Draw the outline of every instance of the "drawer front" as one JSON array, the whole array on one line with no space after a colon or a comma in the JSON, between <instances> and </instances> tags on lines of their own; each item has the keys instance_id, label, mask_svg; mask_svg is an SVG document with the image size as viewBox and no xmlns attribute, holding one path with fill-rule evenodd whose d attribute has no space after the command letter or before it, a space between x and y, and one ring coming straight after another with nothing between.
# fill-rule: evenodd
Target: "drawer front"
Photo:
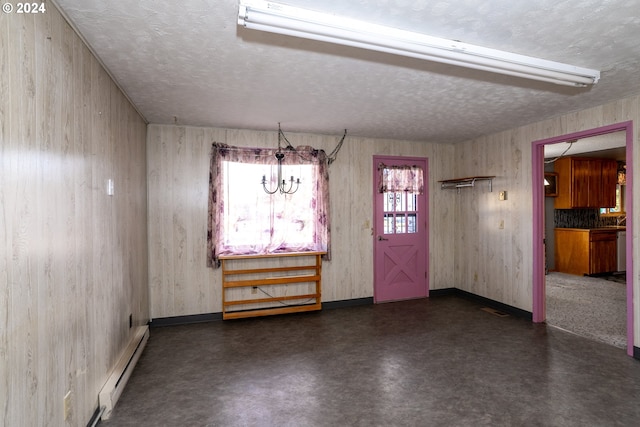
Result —
<instances>
[{"instance_id":1,"label":"drawer front","mask_svg":"<svg viewBox=\"0 0 640 427\"><path fill-rule=\"evenodd\" d=\"M588 239L592 242L597 241L615 241L616 239L616 231L599 231L593 232L594 231L590 232L590 239Z\"/></svg>"}]
</instances>

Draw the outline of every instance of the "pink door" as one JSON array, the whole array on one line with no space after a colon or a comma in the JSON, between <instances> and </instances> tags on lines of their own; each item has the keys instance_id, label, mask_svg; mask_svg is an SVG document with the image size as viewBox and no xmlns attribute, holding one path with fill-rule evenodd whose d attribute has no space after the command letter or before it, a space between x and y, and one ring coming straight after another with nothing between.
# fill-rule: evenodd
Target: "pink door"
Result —
<instances>
[{"instance_id":1,"label":"pink door","mask_svg":"<svg viewBox=\"0 0 640 427\"><path fill-rule=\"evenodd\" d=\"M374 156L374 273L374 302L381 302L428 297L428 206L427 159L421 158ZM424 182L424 194L416 194L404 191L390 191L380 192L381 172L399 166L414 166L420 168Z\"/></svg>"}]
</instances>

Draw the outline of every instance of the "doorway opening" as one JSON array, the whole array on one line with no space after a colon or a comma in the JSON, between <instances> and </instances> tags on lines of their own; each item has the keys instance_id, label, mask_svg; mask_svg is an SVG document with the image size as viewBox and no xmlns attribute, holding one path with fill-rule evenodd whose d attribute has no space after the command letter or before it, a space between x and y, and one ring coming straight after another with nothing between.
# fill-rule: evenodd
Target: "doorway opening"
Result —
<instances>
[{"instance_id":1,"label":"doorway opening","mask_svg":"<svg viewBox=\"0 0 640 427\"><path fill-rule=\"evenodd\" d=\"M626 144L625 131L619 131L575 141L545 145L545 246L546 260L545 291L546 321L548 325L621 348L626 349L626 267L617 257L624 258L626 241L625 231L626 217L624 190L625 186ZM587 204L590 200L589 208L573 208L572 205ZM584 184L591 184L587 191L583 189ZM569 179L571 170L573 179Z\"/></svg>"},{"instance_id":2,"label":"doorway opening","mask_svg":"<svg viewBox=\"0 0 640 427\"><path fill-rule=\"evenodd\" d=\"M533 185L533 206L534 210L533 233L533 262L533 322L544 322L546 318L546 285L545 226L544 152L547 145L604 135L622 131L625 136L625 142L627 170L627 183L625 187L626 205L626 215L632 218L633 170L632 162L633 138L632 122L621 123L532 142L532 174L533 182L539 182L541 185ZM633 291L632 287L633 267L631 260L633 259L631 234L633 224L630 220L626 225L628 237L625 242L626 256L626 328L627 354L633 357Z\"/></svg>"}]
</instances>

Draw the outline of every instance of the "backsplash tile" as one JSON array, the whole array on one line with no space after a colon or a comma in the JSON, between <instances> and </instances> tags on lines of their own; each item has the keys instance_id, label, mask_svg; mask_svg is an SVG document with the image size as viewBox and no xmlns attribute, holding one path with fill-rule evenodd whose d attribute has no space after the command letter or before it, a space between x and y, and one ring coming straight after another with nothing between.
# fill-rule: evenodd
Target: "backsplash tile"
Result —
<instances>
[{"instance_id":1,"label":"backsplash tile","mask_svg":"<svg viewBox=\"0 0 640 427\"><path fill-rule=\"evenodd\" d=\"M600 217L598 209L556 209L554 212L554 226L557 228L595 228L613 225L616 225L616 217Z\"/></svg>"}]
</instances>

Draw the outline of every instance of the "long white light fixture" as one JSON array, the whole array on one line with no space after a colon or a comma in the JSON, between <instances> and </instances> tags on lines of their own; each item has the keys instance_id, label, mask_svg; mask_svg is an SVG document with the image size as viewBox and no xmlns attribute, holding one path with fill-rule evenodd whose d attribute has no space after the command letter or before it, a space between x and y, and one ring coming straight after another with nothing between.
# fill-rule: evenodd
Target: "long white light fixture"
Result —
<instances>
[{"instance_id":1,"label":"long white light fixture","mask_svg":"<svg viewBox=\"0 0 640 427\"><path fill-rule=\"evenodd\" d=\"M367 49L497 73L575 87L583 87L597 83L600 77L600 71L464 43L430 36L380 25L261 0L240 0L238 24L247 28Z\"/></svg>"}]
</instances>

